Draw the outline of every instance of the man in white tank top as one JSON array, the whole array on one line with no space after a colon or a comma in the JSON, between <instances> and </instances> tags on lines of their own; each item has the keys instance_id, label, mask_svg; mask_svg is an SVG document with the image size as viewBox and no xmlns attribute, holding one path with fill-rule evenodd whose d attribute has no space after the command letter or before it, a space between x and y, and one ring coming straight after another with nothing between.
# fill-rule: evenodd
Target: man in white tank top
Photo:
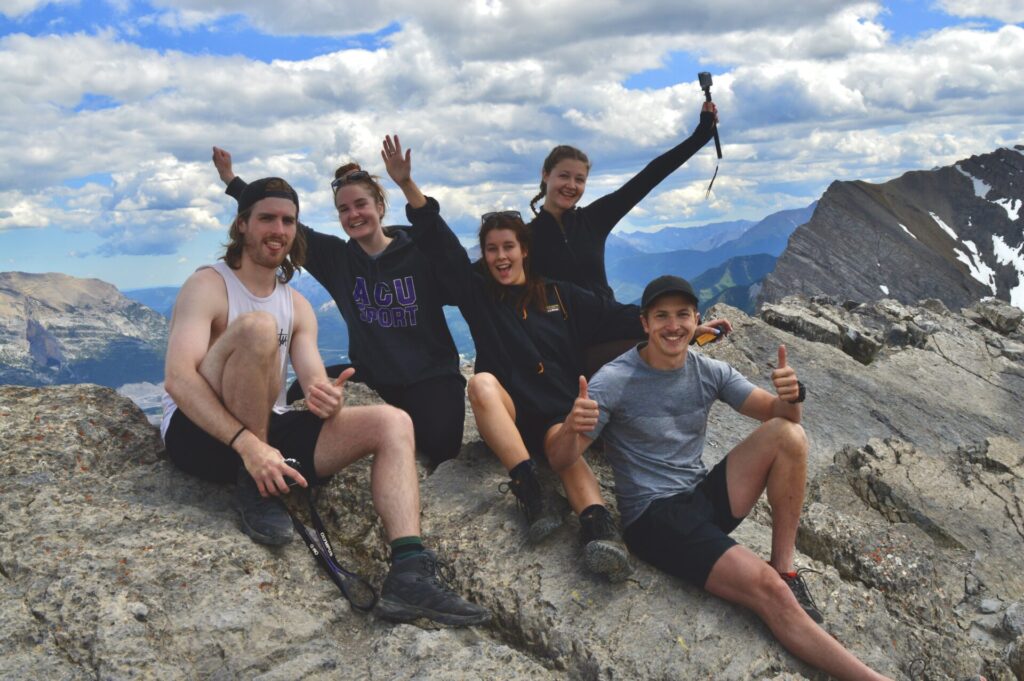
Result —
<instances>
[{"instance_id":1,"label":"man in white tank top","mask_svg":"<svg viewBox=\"0 0 1024 681\"><path fill-rule=\"evenodd\" d=\"M276 496L288 492L289 479L302 486L316 484L360 458L373 453L373 500L391 544L392 565L382 591L378 613L395 621L425 617L449 625L474 625L490 619L488 611L461 598L436 579L435 555L420 543L418 483L411 421L405 412L386 405L343 407L343 386L354 370L345 371L335 382L328 378L317 348L317 322L310 303L286 283L305 259L305 243L297 232L298 198L294 190L280 178L266 178L249 184L241 198L223 262L197 270L184 284L175 303L168 343L162 433L170 460L187 472L209 480L237 482L236 496L244 532L260 543L281 544L291 540L291 522ZM304 390L308 411L290 411L284 403L283 388L288 358ZM285 463L286 458L298 461L298 469Z\"/></svg>"}]
</instances>

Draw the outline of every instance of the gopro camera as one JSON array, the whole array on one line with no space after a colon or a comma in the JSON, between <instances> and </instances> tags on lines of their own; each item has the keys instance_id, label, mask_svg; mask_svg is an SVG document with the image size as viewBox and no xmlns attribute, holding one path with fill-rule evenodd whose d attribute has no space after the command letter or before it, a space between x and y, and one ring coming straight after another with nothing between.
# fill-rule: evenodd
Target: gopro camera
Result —
<instances>
[{"instance_id":1,"label":"gopro camera","mask_svg":"<svg viewBox=\"0 0 1024 681\"><path fill-rule=\"evenodd\" d=\"M712 87L713 83L712 74L709 72L699 72L698 75L699 82L701 89L707 91Z\"/></svg>"}]
</instances>

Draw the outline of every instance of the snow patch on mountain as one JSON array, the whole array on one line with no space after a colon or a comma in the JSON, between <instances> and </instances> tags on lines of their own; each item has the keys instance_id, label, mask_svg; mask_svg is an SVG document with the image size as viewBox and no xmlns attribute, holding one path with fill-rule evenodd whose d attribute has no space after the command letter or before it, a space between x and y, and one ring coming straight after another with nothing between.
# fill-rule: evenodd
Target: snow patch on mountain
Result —
<instances>
[{"instance_id":1,"label":"snow patch on mountain","mask_svg":"<svg viewBox=\"0 0 1024 681\"><path fill-rule=\"evenodd\" d=\"M1024 310L1024 242L1015 248L1009 246L1000 235L992 235L993 251L999 264L1006 266L1012 263L1018 275L1018 285L1009 289L1010 303L1016 307Z\"/></svg>"},{"instance_id":2,"label":"snow patch on mountain","mask_svg":"<svg viewBox=\"0 0 1024 681\"><path fill-rule=\"evenodd\" d=\"M903 231L912 237L912 238L917 239L917 238L906 226L901 223L897 223L902 229Z\"/></svg>"},{"instance_id":3,"label":"snow patch on mountain","mask_svg":"<svg viewBox=\"0 0 1024 681\"><path fill-rule=\"evenodd\" d=\"M972 181L974 188L975 195L979 198L984 199L992 187L985 182L973 176L964 170L958 164L953 167L966 177Z\"/></svg>"},{"instance_id":4,"label":"snow patch on mountain","mask_svg":"<svg viewBox=\"0 0 1024 681\"><path fill-rule=\"evenodd\" d=\"M1017 200L1011 199L999 199L992 202L1004 208L1006 211L1011 221L1015 221L1018 219L1020 210L1024 202L1018 199Z\"/></svg>"},{"instance_id":5,"label":"snow patch on mountain","mask_svg":"<svg viewBox=\"0 0 1024 681\"><path fill-rule=\"evenodd\" d=\"M959 237L956 232L943 221L939 216L934 213L929 211L929 214L942 230L946 233L955 241L959 241Z\"/></svg>"}]
</instances>

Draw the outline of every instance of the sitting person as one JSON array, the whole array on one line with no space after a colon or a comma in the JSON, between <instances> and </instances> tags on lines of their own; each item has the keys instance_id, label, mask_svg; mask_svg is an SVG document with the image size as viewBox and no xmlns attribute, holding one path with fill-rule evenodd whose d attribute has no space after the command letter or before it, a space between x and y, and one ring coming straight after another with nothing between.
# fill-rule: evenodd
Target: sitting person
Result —
<instances>
[{"instance_id":1,"label":"sitting person","mask_svg":"<svg viewBox=\"0 0 1024 681\"><path fill-rule=\"evenodd\" d=\"M725 599L754 610L791 654L839 679L877 679L886 678L870 669L815 623L823 621L793 563L797 528L804 497L808 443L800 423L805 389L788 363L784 346L778 347L778 366L772 374L776 395L756 387L729 365L688 350L699 320L698 300L690 284L681 278L663 275L648 284L641 299L641 321L648 339L598 370L589 384L579 377L579 394L567 419L549 438L548 459L557 471L576 465L596 437L604 437L605 455L614 472L617 497L627 546L644 561ZM708 414L715 400L719 398L741 413L762 423L708 473L702 462ZM766 489L772 516L772 549L768 563L729 537Z\"/></svg>"},{"instance_id":2,"label":"sitting person","mask_svg":"<svg viewBox=\"0 0 1024 681\"><path fill-rule=\"evenodd\" d=\"M389 406L344 407L343 386L354 370L344 371L335 382L329 380L317 348L317 324L311 305L287 283L304 261L306 244L297 228L298 195L283 179L265 178L249 184L241 195L223 261L197 271L184 283L175 304L168 340L162 434L170 460L186 472L211 481L235 481L243 531L259 543L284 544L292 538L292 522L276 495L288 493L288 478L302 486L315 485L360 458L373 454L372 485L374 506L381 517L391 546L391 567L376 611L384 618L402 621L425 617L444 624L471 625L489 620L489 611L462 599L439 582L434 554L424 548L419 536L419 497L412 425L406 413ZM307 396L308 411L290 411L284 404L284 382L289 358ZM286 458L298 460L302 472L286 464Z\"/></svg>"}]
</instances>

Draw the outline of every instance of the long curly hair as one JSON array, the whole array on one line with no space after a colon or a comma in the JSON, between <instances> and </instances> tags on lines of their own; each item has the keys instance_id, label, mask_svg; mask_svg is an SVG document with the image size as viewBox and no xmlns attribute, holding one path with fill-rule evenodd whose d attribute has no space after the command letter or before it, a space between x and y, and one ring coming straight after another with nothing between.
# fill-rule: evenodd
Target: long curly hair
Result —
<instances>
[{"instance_id":1,"label":"long curly hair","mask_svg":"<svg viewBox=\"0 0 1024 681\"><path fill-rule=\"evenodd\" d=\"M556 165L564 160L574 160L579 161L585 164L589 173L591 166L590 160L584 152L574 147L567 145L560 145L553 148L543 163L543 174L550 174ZM539 212L535 205L538 201L546 196L547 188L546 183L541 179L540 186L540 192L531 200L530 205L531 210L536 217Z\"/></svg>"}]
</instances>

